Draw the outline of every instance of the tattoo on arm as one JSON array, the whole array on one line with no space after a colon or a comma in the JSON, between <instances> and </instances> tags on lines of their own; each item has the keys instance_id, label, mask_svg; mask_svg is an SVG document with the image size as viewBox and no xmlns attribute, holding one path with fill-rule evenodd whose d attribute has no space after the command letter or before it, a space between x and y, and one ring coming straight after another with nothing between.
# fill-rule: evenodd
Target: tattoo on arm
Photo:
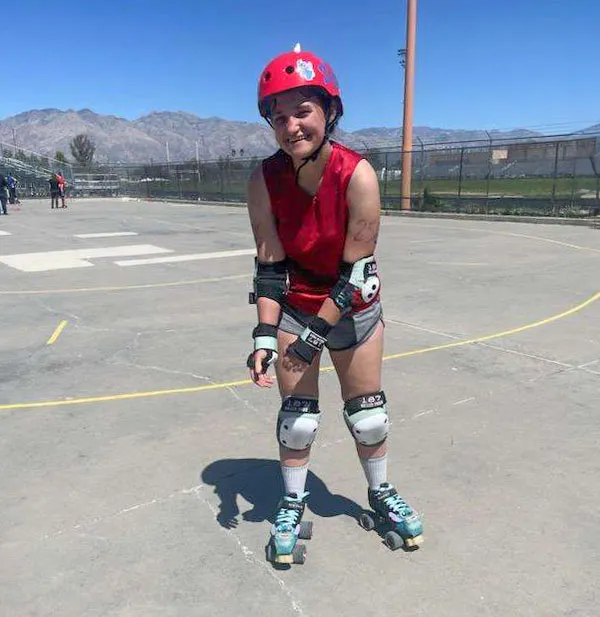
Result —
<instances>
[{"instance_id":1,"label":"tattoo on arm","mask_svg":"<svg viewBox=\"0 0 600 617\"><path fill-rule=\"evenodd\" d=\"M379 232L379 220L371 220L361 219L352 225L352 239L357 242L371 242L375 244L377 243Z\"/></svg>"}]
</instances>

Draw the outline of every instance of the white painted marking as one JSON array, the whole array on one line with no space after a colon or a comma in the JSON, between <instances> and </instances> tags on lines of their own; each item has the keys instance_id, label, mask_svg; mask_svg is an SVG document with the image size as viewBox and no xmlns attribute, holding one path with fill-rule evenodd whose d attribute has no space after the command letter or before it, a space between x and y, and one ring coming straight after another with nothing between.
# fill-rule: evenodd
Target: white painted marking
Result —
<instances>
[{"instance_id":1,"label":"white painted marking","mask_svg":"<svg viewBox=\"0 0 600 617\"><path fill-rule=\"evenodd\" d=\"M463 399L453 403L453 406L460 405L475 400L475 397L468 397L470 398Z\"/></svg>"},{"instance_id":2,"label":"white painted marking","mask_svg":"<svg viewBox=\"0 0 600 617\"><path fill-rule=\"evenodd\" d=\"M120 266L132 266L163 263L170 263L190 261L212 259L230 257L256 255L256 249L243 249L241 250L226 251L207 253L203 253L183 255L177 255L166 257L142 259L125 260L115 261L114 263Z\"/></svg>"},{"instance_id":3,"label":"white painted marking","mask_svg":"<svg viewBox=\"0 0 600 617\"><path fill-rule=\"evenodd\" d=\"M437 410L433 409L430 409L423 411L413 415L413 419L415 419L423 416L428 415L435 412Z\"/></svg>"},{"instance_id":4,"label":"white painted marking","mask_svg":"<svg viewBox=\"0 0 600 617\"><path fill-rule=\"evenodd\" d=\"M6 231L0 230L0 236L6 236L11 235L11 233Z\"/></svg>"},{"instance_id":5,"label":"white painted marking","mask_svg":"<svg viewBox=\"0 0 600 617\"><path fill-rule=\"evenodd\" d=\"M98 233L80 234L76 234L73 236L82 239L101 238L115 237L128 236L134 236L138 235L137 232L109 232L105 233Z\"/></svg>"},{"instance_id":6,"label":"white painted marking","mask_svg":"<svg viewBox=\"0 0 600 617\"><path fill-rule=\"evenodd\" d=\"M453 266L466 267L475 266L473 267L480 266L486 266L490 264L483 262L454 262L434 261L431 262L426 262L427 265L446 266Z\"/></svg>"},{"instance_id":7,"label":"white painted marking","mask_svg":"<svg viewBox=\"0 0 600 617\"><path fill-rule=\"evenodd\" d=\"M5 255L0 255L0 262L10 267L26 272L34 272L87 267L94 266L87 259L106 257L141 255L146 254L169 253L174 251L151 245L127 245L111 247L69 250Z\"/></svg>"}]
</instances>

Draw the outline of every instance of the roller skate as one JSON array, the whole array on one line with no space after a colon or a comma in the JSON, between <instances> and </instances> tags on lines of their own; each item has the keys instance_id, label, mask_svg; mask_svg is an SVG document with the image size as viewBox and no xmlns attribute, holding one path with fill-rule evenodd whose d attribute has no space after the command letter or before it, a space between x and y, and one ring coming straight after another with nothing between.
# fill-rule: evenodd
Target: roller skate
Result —
<instances>
[{"instance_id":1,"label":"roller skate","mask_svg":"<svg viewBox=\"0 0 600 617\"><path fill-rule=\"evenodd\" d=\"M306 557L306 545L297 543L298 539L310 539L312 535L312 529L313 523L301 520L304 512L308 491L300 494L292 493L283 496L278 505L274 523L271 529L271 535L266 550L266 559L275 564L304 564Z\"/></svg>"},{"instance_id":2,"label":"roller skate","mask_svg":"<svg viewBox=\"0 0 600 617\"><path fill-rule=\"evenodd\" d=\"M368 500L373 512L363 512L359 517L359 524L368 531L376 529L383 538L387 547L393 550L403 547L407 550L416 550L424 540L423 533L423 525L420 517L398 494L394 487L387 482L381 484L378 489L368 491Z\"/></svg>"}]
</instances>

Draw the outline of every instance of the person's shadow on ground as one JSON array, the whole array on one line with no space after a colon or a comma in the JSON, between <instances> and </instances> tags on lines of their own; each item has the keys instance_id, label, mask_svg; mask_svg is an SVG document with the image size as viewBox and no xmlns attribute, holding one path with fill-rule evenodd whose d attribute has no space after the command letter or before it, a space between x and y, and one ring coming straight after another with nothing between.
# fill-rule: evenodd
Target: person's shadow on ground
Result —
<instances>
[{"instance_id":1,"label":"person's shadow on ground","mask_svg":"<svg viewBox=\"0 0 600 617\"><path fill-rule=\"evenodd\" d=\"M279 461L268 459L222 459L209 464L201 473L202 484L214 486L214 491L220 498L219 510L216 520L224 527L230 529L237 526L240 512L237 502L238 494L254 507L241 513L243 520L250 522L260 522L268 520L272 523L278 501L283 493L283 487ZM357 503L340 495L331 494L324 482L309 470L306 489L310 492L307 508L317 516L326 517L345 515L356 519L364 509Z\"/></svg>"}]
</instances>

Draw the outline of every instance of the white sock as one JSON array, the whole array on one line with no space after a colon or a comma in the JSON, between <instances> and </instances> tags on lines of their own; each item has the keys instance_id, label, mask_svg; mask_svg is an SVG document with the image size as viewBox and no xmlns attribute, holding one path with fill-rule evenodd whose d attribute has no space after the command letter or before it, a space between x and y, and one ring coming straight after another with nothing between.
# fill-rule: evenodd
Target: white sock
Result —
<instances>
[{"instance_id":1,"label":"white sock","mask_svg":"<svg viewBox=\"0 0 600 617\"><path fill-rule=\"evenodd\" d=\"M376 458L360 459L369 487L372 490L376 488L381 484L387 481L387 454Z\"/></svg>"},{"instance_id":2,"label":"white sock","mask_svg":"<svg viewBox=\"0 0 600 617\"><path fill-rule=\"evenodd\" d=\"M301 496L305 491L305 487L309 465L307 464L300 466L287 466L281 463L281 468L285 490L285 494L294 493Z\"/></svg>"}]
</instances>

